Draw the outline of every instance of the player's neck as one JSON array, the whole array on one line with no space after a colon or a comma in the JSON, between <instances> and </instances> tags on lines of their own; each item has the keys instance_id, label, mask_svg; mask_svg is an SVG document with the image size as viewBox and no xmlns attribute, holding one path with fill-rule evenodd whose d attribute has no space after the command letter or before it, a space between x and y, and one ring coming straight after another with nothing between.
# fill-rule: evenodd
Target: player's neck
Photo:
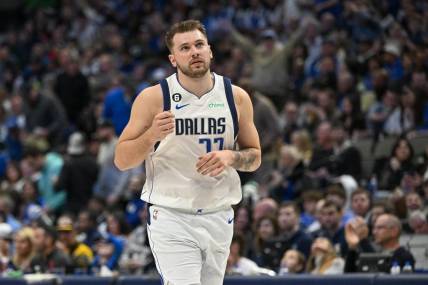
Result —
<instances>
[{"instance_id":1,"label":"player's neck","mask_svg":"<svg viewBox=\"0 0 428 285\"><path fill-rule=\"evenodd\" d=\"M195 78L187 76L181 72L179 70L178 73L178 80L182 86L193 94L199 97L203 96L205 94L210 90L213 88L214 81L213 76L213 74L209 71L203 76L199 78Z\"/></svg>"}]
</instances>

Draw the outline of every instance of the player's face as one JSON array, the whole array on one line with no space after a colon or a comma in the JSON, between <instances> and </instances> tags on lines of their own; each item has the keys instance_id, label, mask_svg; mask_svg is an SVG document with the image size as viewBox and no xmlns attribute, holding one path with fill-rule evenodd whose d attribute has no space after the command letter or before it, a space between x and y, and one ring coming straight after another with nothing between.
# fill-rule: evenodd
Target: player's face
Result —
<instances>
[{"instance_id":1,"label":"player's face","mask_svg":"<svg viewBox=\"0 0 428 285\"><path fill-rule=\"evenodd\" d=\"M198 30L175 34L173 38L173 43L172 54L168 55L173 66L178 68L183 74L192 78L199 78L204 76L208 72L209 72L212 55L210 47L205 36Z\"/></svg>"}]
</instances>

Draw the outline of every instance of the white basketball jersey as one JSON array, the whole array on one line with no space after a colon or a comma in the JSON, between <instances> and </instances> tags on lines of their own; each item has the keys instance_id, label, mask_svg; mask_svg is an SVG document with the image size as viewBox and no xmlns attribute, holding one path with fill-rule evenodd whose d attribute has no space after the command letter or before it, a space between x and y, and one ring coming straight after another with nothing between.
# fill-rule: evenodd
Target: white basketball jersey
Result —
<instances>
[{"instance_id":1,"label":"white basketball jersey","mask_svg":"<svg viewBox=\"0 0 428 285\"><path fill-rule=\"evenodd\" d=\"M176 73L161 82L164 99L164 110L170 110L175 116L175 132L169 135L155 146L154 151L150 153L146 159L146 180L141 197L146 202L161 206L179 209L200 211L220 208L239 203L241 199L241 186L239 176L234 168L228 167L218 176L212 177L198 173L196 167L198 158L210 151L226 149L233 150L238 129L238 121L230 80L214 73L214 87L200 98L183 88L178 81Z\"/></svg>"}]
</instances>

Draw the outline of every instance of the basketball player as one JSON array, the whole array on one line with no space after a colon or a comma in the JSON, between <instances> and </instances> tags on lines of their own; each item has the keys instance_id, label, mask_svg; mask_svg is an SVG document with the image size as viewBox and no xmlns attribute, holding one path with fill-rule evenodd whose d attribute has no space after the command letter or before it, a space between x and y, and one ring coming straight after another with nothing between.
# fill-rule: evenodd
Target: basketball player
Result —
<instances>
[{"instance_id":1,"label":"basketball player","mask_svg":"<svg viewBox=\"0 0 428 285\"><path fill-rule=\"evenodd\" d=\"M163 284L186 285L192 284L215 285L223 284L223 279L233 232L233 211L230 205L237 204L241 199L240 179L236 171L254 171L260 166L261 154L258 134L253 121L253 109L248 94L242 89L231 84L229 79L210 72L210 63L213 56L207 38L205 29L199 21L189 20L173 25L165 37L166 43L170 51L169 59L172 65L177 68L177 72L154 86L146 89L137 97L133 105L130 119L120 138L116 148L115 163L119 169L123 170L138 166L145 160L147 176L141 198L149 204L148 235L157 268L163 280ZM239 147L238 151L235 147L235 142Z\"/></svg>"}]
</instances>

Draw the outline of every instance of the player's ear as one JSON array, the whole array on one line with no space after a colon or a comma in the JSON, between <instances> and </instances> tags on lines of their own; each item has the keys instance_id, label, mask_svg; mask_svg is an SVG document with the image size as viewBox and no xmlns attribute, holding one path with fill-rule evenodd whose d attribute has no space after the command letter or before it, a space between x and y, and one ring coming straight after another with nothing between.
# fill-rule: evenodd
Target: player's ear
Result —
<instances>
[{"instance_id":1,"label":"player's ear","mask_svg":"<svg viewBox=\"0 0 428 285\"><path fill-rule=\"evenodd\" d=\"M208 46L210 53L210 59L213 59L213 53L212 52L211 47L209 44Z\"/></svg>"},{"instance_id":2,"label":"player's ear","mask_svg":"<svg viewBox=\"0 0 428 285\"><path fill-rule=\"evenodd\" d=\"M170 61L173 66L173 67L177 67L176 61L174 55L170 54L169 53L168 57Z\"/></svg>"}]
</instances>

